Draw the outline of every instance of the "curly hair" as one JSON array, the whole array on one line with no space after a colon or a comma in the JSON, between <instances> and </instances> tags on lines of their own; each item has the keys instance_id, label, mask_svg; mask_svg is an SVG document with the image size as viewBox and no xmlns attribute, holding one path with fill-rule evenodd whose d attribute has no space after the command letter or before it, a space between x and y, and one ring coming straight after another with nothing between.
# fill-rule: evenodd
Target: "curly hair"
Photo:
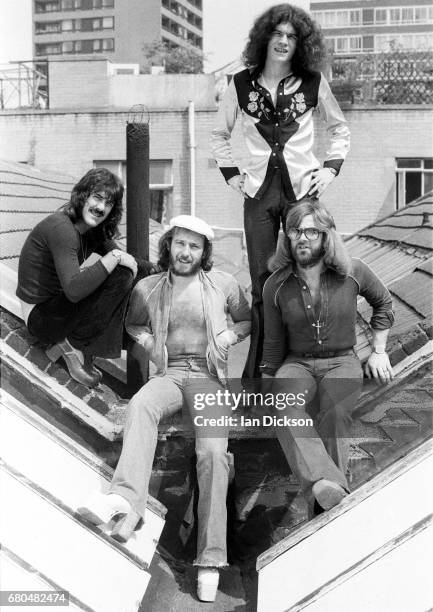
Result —
<instances>
[{"instance_id":1,"label":"curly hair","mask_svg":"<svg viewBox=\"0 0 433 612\"><path fill-rule=\"evenodd\" d=\"M255 20L254 24L249 33L249 38L242 56L244 62L247 67L263 70L266 60L268 43L276 27L281 23L290 23L294 28L297 38L296 48L291 63L291 68L294 75L301 77L312 72L323 68L326 51L323 37L320 28L304 10L287 3L283 3L270 8Z\"/></svg>"},{"instance_id":2,"label":"curly hair","mask_svg":"<svg viewBox=\"0 0 433 612\"><path fill-rule=\"evenodd\" d=\"M158 265L162 271L166 271L169 269L170 259L170 254L172 241L176 228L177 227L173 227L164 234L161 237L159 241L159 254ZM202 270L206 272L210 271L213 265L212 256L212 244L207 237L203 236L204 240L204 245L201 263Z\"/></svg>"},{"instance_id":3,"label":"curly hair","mask_svg":"<svg viewBox=\"0 0 433 612\"><path fill-rule=\"evenodd\" d=\"M298 227L306 215L313 215L316 227L325 233L325 239L323 245L323 260L326 266L333 268L339 275L346 277L350 272L352 267L351 262L351 258L341 237L336 230L335 222L332 216L325 206L316 199L305 198L295 205L288 214L286 220L284 240L279 242L275 253L270 259L268 263L269 270L273 272L294 263L290 247L290 240L287 235L290 228Z\"/></svg>"},{"instance_id":4,"label":"curly hair","mask_svg":"<svg viewBox=\"0 0 433 612\"><path fill-rule=\"evenodd\" d=\"M99 193L103 193L107 201L113 205L109 214L103 222L91 231L92 236L97 243L102 243L108 240L119 237L119 232L118 227L122 216L123 210L122 202L124 190L123 184L119 178L106 168L94 168L87 172L73 188L71 194L70 200L63 208L64 213L75 223L82 218L82 211L85 203L90 195Z\"/></svg>"}]
</instances>

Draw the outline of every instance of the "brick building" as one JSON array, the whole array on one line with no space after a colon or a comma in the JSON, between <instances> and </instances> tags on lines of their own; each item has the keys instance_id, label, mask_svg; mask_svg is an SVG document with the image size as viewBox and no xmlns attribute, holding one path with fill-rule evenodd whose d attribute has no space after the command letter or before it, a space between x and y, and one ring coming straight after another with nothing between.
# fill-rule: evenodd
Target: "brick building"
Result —
<instances>
[{"instance_id":1,"label":"brick building","mask_svg":"<svg viewBox=\"0 0 433 612\"><path fill-rule=\"evenodd\" d=\"M191 137L189 133L188 100L195 100L195 175L196 213L215 226L235 230L238 242L242 240L243 214L241 198L227 187L212 158L210 147L210 135L215 119L214 84L212 75L107 75L107 61L87 62L55 62L50 69L51 97L50 109L42 111L16 110L0 112L0 158L16 162L26 162L39 168L71 175L75 179L94 165L106 165L123 176L126 157L125 123L128 119L128 109L138 102L149 108L150 132L151 185L155 220L163 221L173 215L190 212L191 178ZM323 199L335 216L339 229L345 233L352 233L386 215L431 189L433 177L433 158L431 142L432 105L373 106L365 104L348 106L344 109L352 135L351 151L337 180L330 186ZM325 123L318 121L316 129L316 151L319 159L323 159L328 141ZM240 164L246 153L240 128L238 124L233 134L234 153ZM79 84L86 77L89 96L83 96ZM91 107L92 101L98 100L98 108Z\"/></svg>"}]
</instances>

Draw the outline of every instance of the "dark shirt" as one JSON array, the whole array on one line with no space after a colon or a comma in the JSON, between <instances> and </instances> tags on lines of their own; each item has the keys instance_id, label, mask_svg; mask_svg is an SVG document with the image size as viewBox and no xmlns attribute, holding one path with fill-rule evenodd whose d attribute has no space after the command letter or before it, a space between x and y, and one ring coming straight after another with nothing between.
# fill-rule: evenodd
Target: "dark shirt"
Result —
<instances>
[{"instance_id":1,"label":"dark shirt","mask_svg":"<svg viewBox=\"0 0 433 612\"><path fill-rule=\"evenodd\" d=\"M89 295L107 278L108 273L103 264L99 261L81 270L79 265L94 252L103 255L117 246L114 241L108 241L103 244L97 244L92 237L91 230L82 235L78 232L69 217L64 213L60 211L52 214L41 221L29 234L22 249L19 262L17 296L26 303L33 304L41 303L63 292L70 302L77 302Z\"/></svg>"},{"instance_id":2,"label":"dark shirt","mask_svg":"<svg viewBox=\"0 0 433 612\"><path fill-rule=\"evenodd\" d=\"M291 264L273 273L266 282L263 290L264 312L264 345L261 371L273 375L289 353L312 353L318 356L322 353L352 349L356 342L355 326L357 315L357 295L363 296L373 309L370 325L374 329L388 329L393 325L394 317L390 293L369 267L361 260L352 258L352 269L347 277L340 276L334 269L327 267L321 276L320 303L315 309L308 286L295 272Z\"/></svg>"}]
</instances>

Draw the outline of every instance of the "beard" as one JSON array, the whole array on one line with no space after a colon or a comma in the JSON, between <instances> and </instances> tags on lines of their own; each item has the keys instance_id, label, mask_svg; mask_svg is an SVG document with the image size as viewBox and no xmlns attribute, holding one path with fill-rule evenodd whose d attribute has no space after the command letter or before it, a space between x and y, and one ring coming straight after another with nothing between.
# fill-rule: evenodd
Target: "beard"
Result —
<instances>
[{"instance_id":1,"label":"beard","mask_svg":"<svg viewBox=\"0 0 433 612\"><path fill-rule=\"evenodd\" d=\"M308 268L313 267L319 263L324 256L324 252L323 245L321 244L313 248L309 243L298 243L294 248L291 244L291 253L293 258L296 262L299 267L304 268ZM308 248L299 248L302 247L309 247Z\"/></svg>"},{"instance_id":2,"label":"beard","mask_svg":"<svg viewBox=\"0 0 433 612\"><path fill-rule=\"evenodd\" d=\"M169 268L172 274L177 276L181 276L186 277L195 275L200 270L201 266L201 261L193 262L182 262L173 258L170 253L169 262ZM184 270L181 264L186 263L190 267Z\"/></svg>"}]
</instances>

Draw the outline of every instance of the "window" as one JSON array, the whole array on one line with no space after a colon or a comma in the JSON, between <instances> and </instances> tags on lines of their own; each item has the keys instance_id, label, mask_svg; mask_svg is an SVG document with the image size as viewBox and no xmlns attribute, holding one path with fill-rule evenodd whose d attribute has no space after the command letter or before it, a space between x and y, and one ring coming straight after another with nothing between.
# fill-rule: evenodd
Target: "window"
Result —
<instances>
[{"instance_id":1,"label":"window","mask_svg":"<svg viewBox=\"0 0 433 612\"><path fill-rule=\"evenodd\" d=\"M359 10L351 10L349 11L350 17L350 25L352 26L356 26L361 25L361 11Z\"/></svg>"},{"instance_id":2,"label":"window","mask_svg":"<svg viewBox=\"0 0 433 612\"><path fill-rule=\"evenodd\" d=\"M108 39L104 39L102 40L103 50L108 51L114 51L114 39L110 38Z\"/></svg>"},{"instance_id":3,"label":"window","mask_svg":"<svg viewBox=\"0 0 433 612\"><path fill-rule=\"evenodd\" d=\"M417 23L426 23L428 20L428 7L424 6L425 7L417 7L413 9L414 13L414 21Z\"/></svg>"},{"instance_id":4,"label":"window","mask_svg":"<svg viewBox=\"0 0 433 612\"><path fill-rule=\"evenodd\" d=\"M62 52L61 45L60 43L49 43L47 44L37 44L36 47L36 55L39 56L59 54Z\"/></svg>"},{"instance_id":5,"label":"window","mask_svg":"<svg viewBox=\"0 0 433 612\"><path fill-rule=\"evenodd\" d=\"M73 53L74 51L74 42L72 41L67 41L62 43L62 52L65 53Z\"/></svg>"},{"instance_id":6,"label":"window","mask_svg":"<svg viewBox=\"0 0 433 612\"><path fill-rule=\"evenodd\" d=\"M319 23L323 28L333 28L355 26L361 25L361 9L342 9L344 10L314 11L312 13L313 19Z\"/></svg>"},{"instance_id":7,"label":"window","mask_svg":"<svg viewBox=\"0 0 433 612\"><path fill-rule=\"evenodd\" d=\"M408 7L410 8L402 8L402 23L409 24L413 22L414 18L413 16L414 12L413 7Z\"/></svg>"},{"instance_id":8,"label":"window","mask_svg":"<svg viewBox=\"0 0 433 612\"><path fill-rule=\"evenodd\" d=\"M60 20L55 22L36 22L35 25L35 32L36 34L40 34L60 32L61 30L61 24Z\"/></svg>"},{"instance_id":9,"label":"window","mask_svg":"<svg viewBox=\"0 0 433 612\"><path fill-rule=\"evenodd\" d=\"M362 36L338 36L336 37L326 37L325 40L328 47L333 52L337 55L360 53L363 51Z\"/></svg>"},{"instance_id":10,"label":"window","mask_svg":"<svg viewBox=\"0 0 433 612\"><path fill-rule=\"evenodd\" d=\"M336 54L338 54L347 53L348 49L348 38L347 38L340 37L336 39L336 45L335 50Z\"/></svg>"},{"instance_id":11,"label":"window","mask_svg":"<svg viewBox=\"0 0 433 612\"><path fill-rule=\"evenodd\" d=\"M62 10L89 10L105 8L114 8L114 0L61 0L61 6ZM50 9L53 10L60 10L60 3L59 1L56 9Z\"/></svg>"},{"instance_id":12,"label":"window","mask_svg":"<svg viewBox=\"0 0 433 612\"><path fill-rule=\"evenodd\" d=\"M400 23L401 19L401 13L400 8L391 8L393 9L389 9L389 20L391 24L396 24Z\"/></svg>"},{"instance_id":13,"label":"window","mask_svg":"<svg viewBox=\"0 0 433 612\"><path fill-rule=\"evenodd\" d=\"M82 42L81 40L82 46L81 51L84 53L92 53L93 51L93 45L94 41L92 40L83 40Z\"/></svg>"},{"instance_id":14,"label":"window","mask_svg":"<svg viewBox=\"0 0 433 612\"><path fill-rule=\"evenodd\" d=\"M375 36L375 52L388 52L400 49L415 50L423 50L432 49L433 45L432 37L427 34L419 33L408 34L393 33L378 35Z\"/></svg>"},{"instance_id":15,"label":"window","mask_svg":"<svg viewBox=\"0 0 433 612\"><path fill-rule=\"evenodd\" d=\"M433 189L433 158L426 158L422 159L416 158L398 158L396 161L396 208L398 209L408 204L412 201Z\"/></svg>"},{"instance_id":16,"label":"window","mask_svg":"<svg viewBox=\"0 0 433 612\"><path fill-rule=\"evenodd\" d=\"M93 31L93 22L99 20L87 19L81 19L80 22L81 22L79 30L85 32Z\"/></svg>"},{"instance_id":17,"label":"window","mask_svg":"<svg viewBox=\"0 0 433 612\"><path fill-rule=\"evenodd\" d=\"M387 22L387 10L385 9L375 9L375 23L378 24L386 24Z\"/></svg>"},{"instance_id":18,"label":"window","mask_svg":"<svg viewBox=\"0 0 433 612\"><path fill-rule=\"evenodd\" d=\"M113 29L114 27L114 18L112 17L104 17L102 20L102 28L105 29Z\"/></svg>"},{"instance_id":19,"label":"window","mask_svg":"<svg viewBox=\"0 0 433 612\"><path fill-rule=\"evenodd\" d=\"M360 37L350 37L349 40L349 48L351 53L358 53L362 52L362 38Z\"/></svg>"},{"instance_id":20,"label":"window","mask_svg":"<svg viewBox=\"0 0 433 612\"><path fill-rule=\"evenodd\" d=\"M409 6L384 8L378 8L374 9L374 17L376 25L394 25L409 24L432 23L433 19L433 11L432 7L426 6Z\"/></svg>"},{"instance_id":21,"label":"window","mask_svg":"<svg viewBox=\"0 0 433 612\"><path fill-rule=\"evenodd\" d=\"M150 217L158 222L166 221L171 211L171 205L173 185L172 160L150 160L149 175L150 197ZM92 163L94 167L104 167L118 176L126 186L126 162L118 160L96 160Z\"/></svg>"},{"instance_id":22,"label":"window","mask_svg":"<svg viewBox=\"0 0 433 612\"><path fill-rule=\"evenodd\" d=\"M58 11L60 8L60 3L55 1L51 2L36 2L35 5L35 12L37 13L41 13Z\"/></svg>"},{"instance_id":23,"label":"window","mask_svg":"<svg viewBox=\"0 0 433 612\"><path fill-rule=\"evenodd\" d=\"M75 28L75 24L74 20L63 20L62 25L62 31L73 31Z\"/></svg>"}]
</instances>

